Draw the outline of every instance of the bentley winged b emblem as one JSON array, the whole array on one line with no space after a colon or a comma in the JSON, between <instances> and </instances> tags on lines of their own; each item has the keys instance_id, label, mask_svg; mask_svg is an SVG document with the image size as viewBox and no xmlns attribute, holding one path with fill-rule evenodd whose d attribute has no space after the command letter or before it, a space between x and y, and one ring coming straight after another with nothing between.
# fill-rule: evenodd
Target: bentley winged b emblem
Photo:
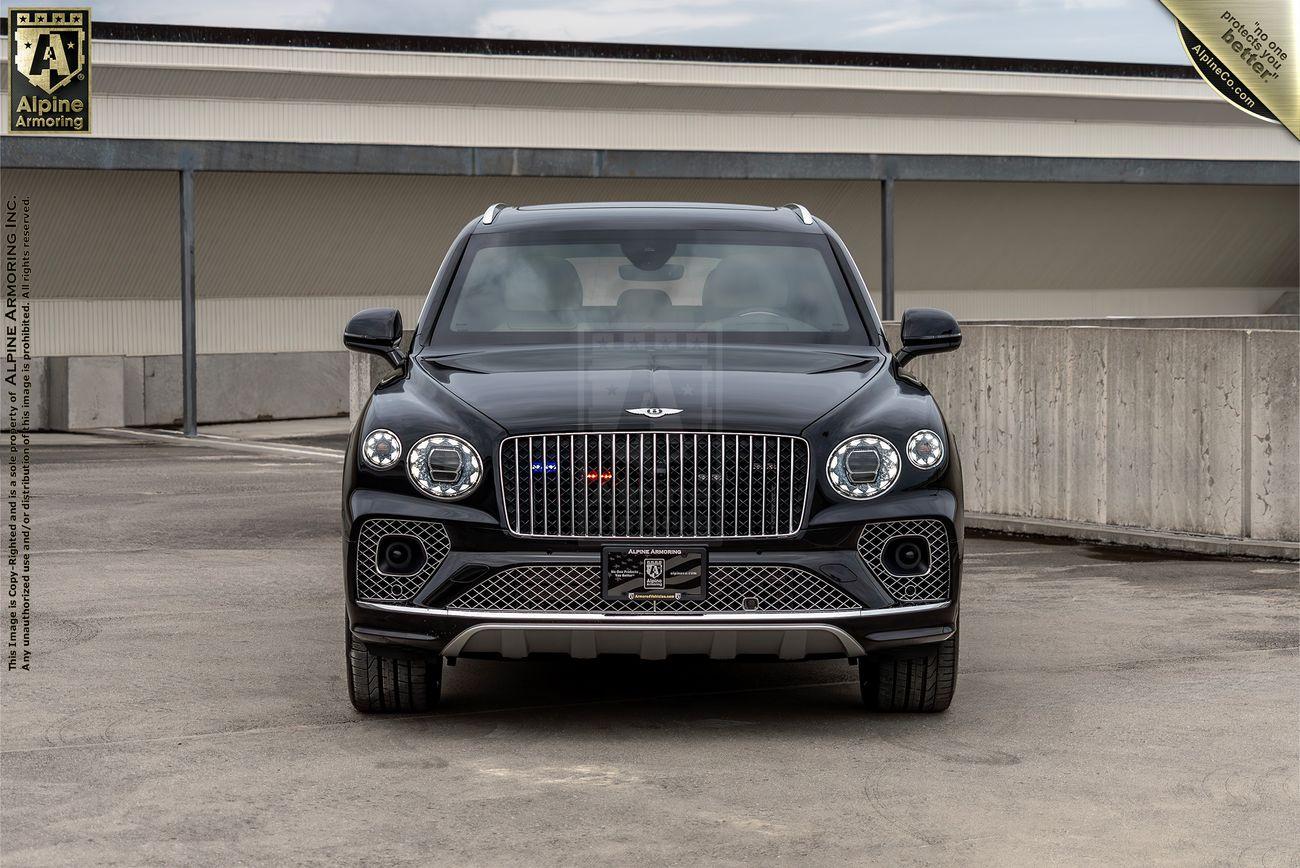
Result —
<instances>
[{"instance_id":1,"label":"bentley winged b emblem","mask_svg":"<svg viewBox=\"0 0 1300 868\"><path fill-rule=\"evenodd\" d=\"M649 418L657 418L682 413L683 409L671 408L650 407L648 408L643 408L625 409L630 413L645 416Z\"/></svg>"}]
</instances>

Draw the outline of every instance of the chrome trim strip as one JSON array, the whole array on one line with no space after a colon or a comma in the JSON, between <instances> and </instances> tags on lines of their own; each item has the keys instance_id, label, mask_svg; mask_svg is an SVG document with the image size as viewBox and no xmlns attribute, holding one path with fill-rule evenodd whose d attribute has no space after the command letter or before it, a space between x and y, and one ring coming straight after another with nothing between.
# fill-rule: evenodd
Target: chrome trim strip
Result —
<instances>
[{"instance_id":1,"label":"chrome trim strip","mask_svg":"<svg viewBox=\"0 0 1300 868\"><path fill-rule=\"evenodd\" d=\"M725 613L679 614L650 613L630 615L593 612L508 612L437 608L356 601L359 607L379 611L400 614L471 619L479 618L498 621L590 624L609 623L646 625L667 622L696 623L781 623L806 626L810 622L908 614L939 610L950 605L950 601L881 609L865 609L776 613Z\"/></svg>"},{"instance_id":2,"label":"chrome trim strip","mask_svg":"<svg viewBox=\"0 0 1300 868\"><path fill-rule=\"evenodd\" d=\"M662 539L683 540L734 540L781 539L797 537L803 531L812 489L817 482L813 468L811 446L807 439L799 435L724 431L664 432L650 431L612 431L556 432L510 435L500 440L497 450L497 485L505 519L505 531L513 537L523 539L641 540ZM638 463L639 485L644 490L644 439L647 434L651 436L654 449L656 435L673 433L720 438L723 460L726 454L726 437L732 436L736 445L740 436L774 438L801 442L805 448L805 486L799 512L795 516L793 496L789 500L789 526L794 527L789 533L738 535L739 516L735 514L733 526L737 534L726 534L725 516L720 518L722 534L712 535L682 536L643 536L605 535L603 531L603 486L598 486L598 534L592 535L532 533L527 534L516 531L521 517L519 499L516 493L515 522L510 521L510 505L506 499L504 474L500 471L504 465L504 453L507 442L513 441L529 440L529 465L533 464L532 445L533 438L561 437L566 436L611 436L611 451L617 451L617 436L624 436L629 452L631 436L638 436L640 456ZM711 481L712 451L706 439L707 454L707 472ZM711 498L706 491L706 528L711 520ZM637 499L640 506L639 523L644 526L644 496ZM529 474L529 492L530 502L534 501L533 476ZM597 439L598 455L598 473L603 471L600 443ZM789 491L793 494L793 472L787 474L789 481ZM734 484L736 498L739 491L739 475ZM630 498L625 496L625 508L630 507ZM791 470L795 463L791 445ZM725 494L726 481L722 480L721 485ZM546 484L543 479L543 493ZM547 506L544 500L544 514ZM734 448L738 452L738 444Z\"/></svg>"},{"instance_id":3,"label":"chrome trim strip","mask_svg":"<svg viewBox=\"0 0 1300 868\"><path fill-rule=\"evenodd\" d=\"M805 225L813 225L813 219L811 214L806 207L798 203L788 203L781 207L794 210Z\"/></svg>"},{"instance_id":4,"label":"chrome trim strip","mask_svg":"<svg viewBox=\"0 0 1300 868\"><path fill-rule=\"evenodd\" d=\"M719 628L695 624L671 625L644 623L635 628L630 625L567 625L559 624L522 626L517 624L499 623L485 623L471 626L460 632L447 643L442 652L443 657L455 657L468 642L478 633L495 630L500 631L510 631L523 630L570 631L574 629L612 631L691 631L718 632ZM841 628L823 624L792 624L771 626L741 625L723 628L728 631L768 631L777 630L784 626L793 631L813 631L829 633L840 642L849 657L863 657L866 652L859 642Z\"/></svg>"},{"instance_id":5,"label":"chrome trim strip","mask_svg":"<svg viewBox=\"0 0 1300 868\"><path fill-rule=\"evenodd\" d=\"M505 203L494 203L486 209L481 219L482 225L488 225L492 224L496 216L500 210L507 206Z\"/></svg>"}]
</instances>

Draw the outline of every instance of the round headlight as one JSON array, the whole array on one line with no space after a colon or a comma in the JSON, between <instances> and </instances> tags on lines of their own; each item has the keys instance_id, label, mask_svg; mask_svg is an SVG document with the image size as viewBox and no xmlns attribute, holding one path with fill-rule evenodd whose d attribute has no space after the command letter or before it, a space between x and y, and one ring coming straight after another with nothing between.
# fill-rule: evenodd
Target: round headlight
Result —
<instances>
[{"instance_id":1,"label":"round headlight","mask_svg":"<svg viewBox=\"0 0 1300 868\"><path fill-rule=\"evenodd\" d=\"M827 476L834 489L845 497L864 500L876 497L886 492L899 477L900 463L898 452L888 440L874 435L865 434L850 438L839 444L831 454L827 464Z\"/></svg>"},{"instance_id":2,"label":"round headlight","mask_svg":"<svg viewBox=\"0 0 1300 868\"><path fill-rule=\"evenodd\" d=\"M360 451L365 462L376 469L383 470L393 467L401 457L402 449L400 439L391 431L384 429L378 429L365 436Z\"/></svg>"},{"instance_id":3,"label":"round headlight","mask_svg":"<svg viewBox=\"0 0 1300 868\"><path fill-rule=\"evenodd\" d=\"M941 439L933 430L921 430L914 433L908 441L906 451L910 462L916 467L922 469L932 468L939 464L943 457L943 447Z\"/></svg>"},{"instance_id":4,"label":"round headlight","mask_svg":"<svg viewBox=\"0 0 1300 868\"><path fill-rule=\"evenodd\" d=\"M439 499L452 500L463 498L472 492L483 478L483 467L481 458L473 446L463 439L450 434L436 434L421 439L411 448L407 461L408 476L414 484L426 494Z\"/></svg>"}]
</instances>

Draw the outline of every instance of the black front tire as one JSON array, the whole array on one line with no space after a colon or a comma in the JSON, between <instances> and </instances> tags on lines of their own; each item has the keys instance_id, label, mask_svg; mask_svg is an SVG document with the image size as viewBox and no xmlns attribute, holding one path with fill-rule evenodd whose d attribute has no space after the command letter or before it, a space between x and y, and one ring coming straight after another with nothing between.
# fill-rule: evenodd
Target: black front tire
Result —
<instances>
[{"instance_id":1,"label":"black front tire","mask_svg":"<svg viewBox=\"0 0 1300 868\"><path fill-rule=\"evenodd\" d=\"M863 701L869 710L887 712L942 712L948 708L955 692L958 668L958 635L932 645L909 646L877 653L860 661L858 669Z\"/></svg>"},{"instance_id":2,"label":"black front tire","mask_svg":"<svg viewBox=\"0 0 1300 868\"><path fill-rule=\"evenodd\" d=\"M362 642L348 635L347 672L350 699L357 710L365 713L428 712L437 705L441 693L442 657L402 653L384 655L372 653Z\"/></svg>"}]
</instances>

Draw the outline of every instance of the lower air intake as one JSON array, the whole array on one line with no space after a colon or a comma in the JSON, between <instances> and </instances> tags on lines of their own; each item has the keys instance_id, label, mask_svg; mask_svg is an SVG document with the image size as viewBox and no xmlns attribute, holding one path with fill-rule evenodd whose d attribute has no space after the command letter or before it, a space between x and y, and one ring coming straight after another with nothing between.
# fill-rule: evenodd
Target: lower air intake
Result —
<instances>
[{"instance_id":1,"label":"lower air intake","mask_svg":"<svg viewBox=\"0 0 1300 868\"><path fill-rule=\"evenodd\" d=\"M432 576L450 551L450 539L442 523L391 519L366 519L361 523L356 550L356 599L377 602L397 603L409 601ZM380 544L386 537L401 537L413 539L423 547L425 556L418 570L408 575L393 575L385 573L381 567Z\"/></svg>"},{"instance_id":2,"label":"lower air intake","mask_svg":"<svg viewBox=\"0 0 1300 868\"><path fill-rule=\"evenodd\" d=\"M641 601L607 600L601 597L601 569L593 565L541 565L510 568L496 573L456 596L446 607L452 609L511 612L627 613L769 613L853 610L862 605L825 579L807 571L791 567L750 565L710 566L706 598L701 601Z\"/></svg>"},{"instance_id":3,"label":"lower air intake","mask_svg":"<svg viewBox=\"0 0 1300 868\"><path fill-rule=\"evenodd\" d=\"M947 601L950 597L951 573L951 546L946 525L936 518L866 524L859 538L858 550L865 564L899 605L906 605ZM928 547L928 568L916 575L897 575L891 572L883 555L890 540L901 537L913 537L924 541Z\"/></svg>"}]
</instances>

